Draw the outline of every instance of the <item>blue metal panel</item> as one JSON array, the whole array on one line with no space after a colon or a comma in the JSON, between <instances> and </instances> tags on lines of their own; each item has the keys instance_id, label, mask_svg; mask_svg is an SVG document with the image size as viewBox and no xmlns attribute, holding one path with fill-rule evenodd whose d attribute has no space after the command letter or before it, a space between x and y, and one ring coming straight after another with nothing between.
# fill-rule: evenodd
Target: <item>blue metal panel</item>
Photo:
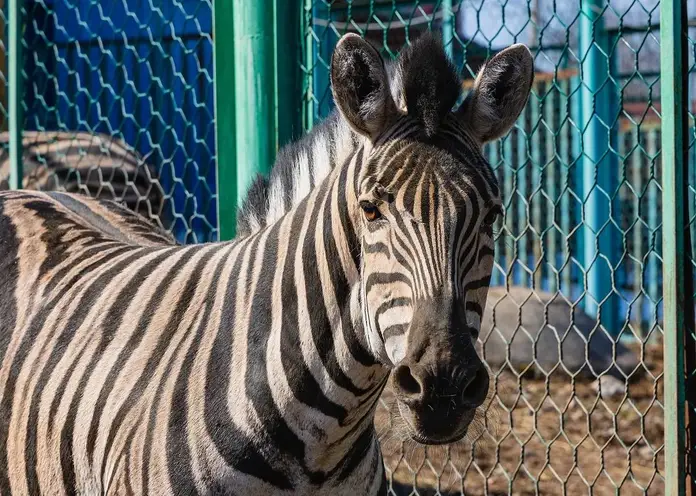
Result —
<instances>
[{"instance_id":1,"label":"blue metal panel","mask_svg":"<svg viewBox=\"0 0 696 496\"><path fill-rule=\"evenodd\" d=\"M210 3L197 0L164 0L155 4L136 0L85 2L51 2L43 0L28 11L44 17L41 36L25 33L25 43L43 55L28 63L48 65L38 73L46 74L49 80L46 85L29 87L26 99L28 129L48 129L80 130L117 136L137 149L158 172L163 189L172 197L170 217L174 218L174 233L181 241L210 240L217 218L213 197L216 190L212 42L212 11ZM30 66L27 73L35 73Z\"/></svg>"}]
</instances>

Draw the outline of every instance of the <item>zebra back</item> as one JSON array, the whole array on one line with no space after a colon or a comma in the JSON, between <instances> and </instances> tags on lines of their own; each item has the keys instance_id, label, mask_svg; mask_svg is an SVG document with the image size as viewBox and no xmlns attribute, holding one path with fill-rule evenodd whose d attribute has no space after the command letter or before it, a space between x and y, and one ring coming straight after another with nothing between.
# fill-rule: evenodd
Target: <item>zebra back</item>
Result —
<instances>
[{"instance_id":1,"label":"zebra back","mask_svg":"<svg viewBox=\"0 0 696 496\"><path fill-rule=\"evenodd\" d=\"M23 157L24 189L80 193L97 198L122 202L130 209L154 221L167 223L163 211L164 193L155 173L142 156L119 139L101 134L92 134L85 132L65 132L23 131ZM10 134L4 131L0 136L0 190L9 189L10 162L8 149L10 140Z\"/></svg>"}]
</instances>

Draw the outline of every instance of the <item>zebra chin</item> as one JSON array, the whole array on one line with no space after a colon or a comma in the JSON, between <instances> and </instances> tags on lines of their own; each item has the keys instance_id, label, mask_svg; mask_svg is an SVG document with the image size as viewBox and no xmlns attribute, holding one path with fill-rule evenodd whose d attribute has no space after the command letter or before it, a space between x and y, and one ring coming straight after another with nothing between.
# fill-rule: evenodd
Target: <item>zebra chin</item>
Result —
<instances>
[{"instance_id":1,"label":"zebra chin","mask_svg":"<svg viewBox=\"0 0 696 496\"><path fill-rule=\"evenodd\" d=\"M467 434L470 427L477 417L477 408L467 410L457 415L450 411L429 410L428 412L420 411L407 405L401 401L397 400L398 410L412 440L420 444L429 445L441 445L454 443L463 439Z\"/></svg>"}]
</instances>

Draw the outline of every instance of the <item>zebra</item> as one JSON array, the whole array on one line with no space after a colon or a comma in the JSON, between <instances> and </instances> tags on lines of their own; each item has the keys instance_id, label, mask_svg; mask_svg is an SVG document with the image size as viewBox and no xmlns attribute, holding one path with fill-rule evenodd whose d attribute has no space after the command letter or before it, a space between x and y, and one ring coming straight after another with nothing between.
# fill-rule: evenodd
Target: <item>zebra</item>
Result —
<instances>
[{"instance_id":1,"label":"zebra","mask_svg":"<svg viewBox=\"0 0 696 496\"><path fill-rule=\"evenodd\" d=\"M339 115L365 139L290 211L272 223L231 242L183 246L149 233L134 220L121 229L112 206L66 193L17 191L0 192L0 360L0 491L9 494L386 494L386 479L373 424L376 403L389 377L393 381L401 415L414 440L432 445L462 438L488 391L488 373L473 349L493 263L492 225L501 210L498 185L480 152L481 144L505 134L526 104L533 76L531 53L519 44L497 54L479 73L474 90L454 112L462 83L436 38L424 34L398 57L407 112L398 107L389 88L387 69L375 47L353 34L340 38L331 60L331 84Z\"/></svg>"},{"instance_id":2,"label":"zebra","mask_svg":"<svg viewBox=\"0 0 696 496\"><path fill-rule=\"evenodd\" d=\"M128 208L161 225L171 225L170 215L166 208L167 198L153 167L137 152L121 140L107 135L76 131L71 132L49 131L22 131L24 188L44 191L53 190L84 193L98 198L122 201ZM10 162L8 150L11 134L3 131L0 135L0 191L9 189Z\"/></svg>"}]
</instances>

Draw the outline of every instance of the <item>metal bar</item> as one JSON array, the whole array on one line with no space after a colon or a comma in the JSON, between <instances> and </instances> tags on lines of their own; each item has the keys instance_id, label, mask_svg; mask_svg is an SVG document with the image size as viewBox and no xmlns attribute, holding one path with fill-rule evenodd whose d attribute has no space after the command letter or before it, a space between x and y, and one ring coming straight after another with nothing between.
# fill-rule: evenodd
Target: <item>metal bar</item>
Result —
<instances>
[{"instance_id":1,"label":"metal bar","mask_svg":"<svg viewBox=\"0 0 696 496\"><path fill-rule=\"evenodd\" d=\"M555 220L558 204L558 190L557 185L559 162L555 155L557 135L560 129L557 123L558 108L562 111L562 107L556 107L555 103L559 98L560 94L555 84L547 83L545 95L543 102L543 113L546 126L545 131L546 135L544 163L545 167L545 186L550 202L544 201L546 217L545 221L546 241L548 248L545 263L548 267L546 280L549 292L556 292L559 286L558 271L558 231L555 226Z\"/></svg>"},{"instance_id":2,"label":"metal bar","mask_svg":"<svg viewBox=\"0 0 696 496\"><path fill-rule=\"evenodd\" d=\"M513 265L512 265L515 255L515 247L513 237L516 232L514 228L514 220L515 216L512 205L515 197L516 179L516 172L513 168L513 137L515 129L504 138L502 145L502 154L503 158L501 166L504 168L504 177L503 188L504 194L503 198L506 198L506 212L504 221L507 239L505 239L504 262L504 266L506 270L506 285L514 283Z\"/></svg>"},{"instance_id":3,"label":"metal bar","mask_svg":"<svg viewBox=\"0 0 696 496\"><path fill-rule=\"evenodd\" d=\"M221 69L226 64L232 66L223 68L224 83L233 80L233 85L222 84L216 72L216 94L225 104L218 104L218 112L229 112L233 117L233 122L225 122L225 131L230 134L223 133L218 122L218 145L234 147L234 154L228 149L224 157L218 156L219 171L223 173L220 182L226 190L220 197L220 208L221 238L228 239L233 236L236 211L236 206L244 197L255 175L268 173L272 165L276 150L275 119L275 106L273 97L275 88L275 76L274 9L270 9L261 3L235 0L229 3L217 2L215 20L217 31L223 38L222 46L233 47L233 63L228 59L223 61L220 48L216 50L216 68ZM232 20L232 44L229 39L230 16ZM221 39L216 37L216 47L220 46ZM233 163L236 172L230 171Z\"/></svg>"},{"instance_id":4,"label":"metal bar","mask_svg":"<svg viewBox=\"0 0 696 496\"><path fill-rule=\"evenodd\" d=\"M321 26L327 26L331 25L340 32L356 32L364 35L368 31L384 31L384 23L380 22L363 22L359 23L354 21L348 22L317 19L314 25ZM368 18L373 17L369 14L383 12L388 9L387 15L394 13L393 5L375 5L371 1L368 5L362 6L350 4L343 8L332 5L330 10L337 14L342 14L360 12L368 12ZM440 13L436 12L429 16L427 15L410 17L408 25L394 25L389 27L390 30L405 30L417 26L427 25L427 27L432 26L433 22L439 20L444 20L447 14L447 10L442 9ZM451 6L449 12L454 14L459 11L461 5ZM448 2L451 4L451 0L442 0L443 5Z\"/></svg>"},{"instance_id":5,"label":"metal bar","mask_svg":"<svg viewBox=\"0 0 696 496\"><path fill-rule=\"evenodd\" d=\"M583 164L583 127L582 90L582 80L579 74L571 79L570 116L572 122L570 126L570 158L569 163L573 167L569 169L568 180L574 193L570 207L570 221L575 230L572 237L567 240L569 257L576 259L570 262L570 293L573 297L585 290L583 276L580 269L585 263L583 248L584 244L585 232L582 228L575 228L583 223L583 215L581 202L584 197ZM575 287L583 288L579 291Z\"/></svg>"},{"instance_id":6,"label":"metal bar","mask_svg":"<svg viewBox=\"0 0 696 496\"><path fill-rule=\"evenodd\" d=\"M302 33L301 33L304 72L303 94L305 97L303 108L302 122L304 130L307 131L313 127L315 114L314 105L314 73L316 62L314 55L314 40L311 34L313 27L313 0L305 0L303 6L301 23Z\"/></svg>"},{"instance_id":7,"label":"metal bar","mask_svg":"<svg viewBox=\"0 0 696 496\"><path fill-rule=\"evenodd\" d=\"M499 152L499 143L496 141L486 145L485 150L485 156L487 156L489 163L495 172L500 184L502 185L504 180L505 167L500 163ZM500 286L503 282L501 273L494 268L492 276L492 286ZM505 232L501 233L496 241L496 252L501 253L505 239ZM503 191L503 197L507 197L507 192Z\"/></svg>"},{"instance_id":8,"label":"metal bar","mask_svg":"<svg viewBox=\"0 0 696 496\"><path fill-rule=\"evenodd\" d=\"M530 214L529 224L530 228L529 237L532 244L532 263L530 268L534 271L532 277L532 282L535 289L540 290L543 275L542 252L542 244L543 238L540 234L543 230L541 218L542 184L541 170L542 166L541 153L541 139L540 108L542 104L540 100L541 90L541 85L537 85L533 90L530 97L531 101L531 122L529 140L531 155Z\"/></svg>"},{"instance_id":9,"label":"metal bar","mask_svg":"<svg viewBox=\"0 0 696 496\"><path fill-rule=\"evenodd\" d=\"M454 15L453 11L452 0L442 0L442 38L444 47L447 54L452 60L453 56L453 36L454 30L453 26L454 22Z\"/></svg>"},{"instance_id":10,"label":"metal bar","mask_svg":"<svg viewBox=\"0 0 696 496\"><path fill-rule=\"evenodd\" d=\"M529 139L528 135L529 129L526 125L527 120L526 115L529 110L528 106L518 120L517 139L517 148L516 181L517 217L518 227L517 234L519 238L517 242L517 258L522 261L521 266L517 264L517 271L513 270L513 279L516 283L524 286L531 285L531 281L527 269L530 263L528 253L528 243L530 236L530 230L529 228L530 218L528 214L530 210L528 202L528 179L530 166L530 160L527 145Z\"/></svg>"},{"instance_id":11,"label":"metal bar","mask_svg":"<svg viewBox=\"0 0 696 496\"><path fill-rule=\"evenodd\" d=\"M690 143L687 164L687 169L689 178L687 183L691 186L688 192L688 212L690 221L696 210L696 197L691 188L696 188L696 142L694 139L694 135L696 132L696 127L693 127L693 116L690 116L687 121L688 131L688 143ZM690 222L690 230L691 242L696 238L696 222ZM692 242L689 252L692 258L696 258L696 246Z\"/></svg>"},{"instance_id":12,"label":"metal bar","mask_svg":"<svg viewBox=\"0 0 696 496\"><path fill-rule=\"evenodd\" d=\"M626 26L620 25L616 27L613 27L606 29L610 32L615 32L620 31L624 34L633 34L635 33L644 34L647 32L660 31L661 22L651 22L647 25L639 26ZM696 27L696 20L692 19L687 21L687 27Z\"/></svg>"},{"instance_id":13,"label":"metal bar","mask_svg":"<svg viewBox=\"0 0 696 496\"><path fill-rule=\"evenodd\" d=\"M634 256L638 261L635 262L633 278L632 291L636 296L636 300L638 319L642 335L645 336L649 328L646 319L643 318L643 309L645 302L643 294L644 266L643 260L645 260L646 254L643 242L643 231L641 201L641 193L644 187L643 182L643 173L645 170L643 162L643 155L639 145L641 141L639 127L633 126L629 135L631 140L629 149L631 150L631 184L637 195L635 218L640 221L633 227L633 250Z\"/></svg>"},{"instance_id":14,"label":"metal bar","mask_svg":"<svg viewBox=\"0 0 696 496\"><path fill-rule=\"evenodd\" d=\"M222 241L234 238L236 226L237 190L235 113L235 95L231 89L235 87L235 69L233 23L233 2L225 1L215 1L213 5L214 28L214 68L216 135L216 155L219 237Z\"/></svg>"},{"instance_id":15,"label":"metal bar","mask_svg":"<svg viewBox=\"0 0 696 496\"><path fill-rule=\"evenodd\" d=\"M686 257L685 221L685 208L688 189L686 170L687 166L687 92L688 84L686 2L664 1L660 4L661 30L661 72L663 195L662 215L663 223L664 364L665 488L665 494L679 496L685 494L685 454L686 446L685 423L685 381L684 358L685 314L689 306L693 310L692 292L687 292L688 279L684 276L690 263Z\"/></svg>"},{"instance_id":16,"label":"metal bar","mask_svg":"<svg viewBox=\"0 0 696 496\"><path fill-rule=\"evenodd\" d=\"M617 51L620 43L620 34L605 34L602 42L608 58L609 71L604 89L606 105L605 110L602 115L609 130L609 138L608 148L602 175L606 191L609 210L608 225L604 236L605 240L600 240L600 248L606 255L606 261L609 265L609 285L607 289L609 296L602 305L602 324L622 339L631 339L632 333L621 333L626 326L625 320L619 314L620 294L625 272L622 268L623 234L620 227L622 206L619 197L619 176L616 171L624 171L624 164L619 165L620 157L616 152L617 143L620 138L620 118L623 105L623 92L621 88L621 84L616 82L616 75L619 69L620 55Z\"/></svg>"},{"instance_id":17,"label":"metal bar","mask_svg":"<svg viewBox=\"0 0 696 496\"><path fill-rule=\"evenodd\" d=\"M611 333L614 329L616 321L612 305L602 306L601 313L599 303L612 293L612 273L603 257L612 254L611 229L601 234L602 227L609 220L610 200L607 196L611 189L613 171L608 157L609 149L609 105L605 83L609 74L608 56L606 34L603 30L603 0L582 0L580 20L580 45L579 52L582 58L582 90L583 162L582 166L583 196L585 213L584 240L583 247L588 296L584 300L584 306L587 313L595 317L601 316L602 323Z\"/></svg>"},{"instance_id":18,"label":"metal bar","mask_svg":"<svg viewBox=\"0 0 696 496\"><path fill-rule=\"evenodd\" d=\"M568 295L572 295L571 286L571 266L567 264L570 257L570 242L571 210L571 187L569 171L572 160L573 151L570 143L571 133L574 128L571 123L572 113L571 99L576 99L571 94L571 79L559 81L561 102L559 106L561 113L559 117L560 144L558 152L560 175L560 224L562 244L562 259L557 266L562 268L560 287Z\"/></svg>"},{"instance_id":19,"label":"metal bar","mask_svg":"<svg viewBox=\"0 0 696 496\"><path fill-rule=\"evenodd\" d=\"M284 0L274 0L275 28L275 85L276 143L279 148L301 135L301 111L297 95L301 94L302 89L301 72L295 56L288 56L288 52L298 56L300 49L302 22L301 14L302 8L298 3Z\"/></svg>"},{"instance_id":20,"label":"metal bar","mask_svg":"<svg viewBox=\"0 0 696 496\"><path fill-rule=\"evenodd\" d=\"M620 172L620 180L624 183L629 183L628 178L628 170L630 166L627 159L628 153L626 145L627 140L626 138L631 134L626 132L621 132L620 123L618 123L619 129L617 144L617 152L619 156ZM630 194L628 195L624 194L625 190L621 189L617 195L618 198L621 205L626 205L634 196ZM624 277L624 281L628 284L631 280L627 277ZM619 219L619 226L624 227L621 223L621 219ZM628 239L628 234L625 235ZM629 271L623 271L627 273Z\"/></svg>"},{"instance_id":21,"label":"metal bar","mask_svg":"<svg viewBox=\"0 0 696 496\"><path fill-rule=\"evenodd\" d=\"M696 194L694 194L693 188L696 188L696 141L694 141L693 136L696 131L693 121L694 117L691 113L687 122L688 130L688 141L690 144L687 162L688 179L689 189L687 190L688 196L688 213L690 225L689 233L690 237L690 249L686 252L690 253L692 260L696 259L696 243L693 242L696 240L696 221L692 221L696 213ZM693 483L696 484L696 479L692 479ZM696 412L692 412L692 415L696 415Z\"/></svg>"},{"instance_id":22,"label":"metal bar","mask_svg":"<svg viewBox=\"0 0 696 496\"><path fill-rule=\"evenodd\" d=\"M312 25L318 40L313 46L313 59L314 63L313 74L313 93L317 102L315 119L321 119L327 116L334 107L333 96L330 90L330 76L329 76L331 56L338 40L330 24L334 21L335 13L331 5L321 1L316 1L312 10ZM327 20L327 25L321 26L319 20Z\"/></svg>"},{"instance_id":23,"label":"metal bar","mask_svg":"<svg viewBox=\"0 0 696 496\"><path fill-rule=\"evenodd\" d=\"M649 161L647 170L650 171L648 186L646 192L648 197L647 206L647 222L651 240L656 239L660 222L658 210L658 203L659 189L657 188L658 134L656 129L651 129L646 132L646 149ZM653 303L659 301L659 272L657 256L658 247L651 241L647 248L654 253L646 259L646 269L647 293L652 304L652 313L650 325L651 329L658 321L657 306Z\"/></svg>"},{"instance_id":24,"label":"metal bar","mask_svg":"<svg viewBox=\"0 0 696 496\"><path fill-rule=\"evenodd\" d=\"M23 82L22 73L23 67L22 44L22 25L23 21L22 10L23 0L9 0L8 9L9 24L8 43L9 47L8 88L9 125L10 143L9 147L10 165L9 188L14 189L21 189L23 184L22 153L23 155L22 134L24 121L23 114Z\"/></svg>"},{"instance_id":25,"label":"metal bar","mask_svg":"<svg viewBox=\"0 0 696 496\"><path fill-rule=\"evenodd\" d=\"M275 111L273 101L269 96L274 95L275 62L274 57L275 44L274 40L273 9L269 8L262 2L250 2L246 0L233 0L233 14L235 81L234 87L236 130L237 202L242 200L255 176L259 173L264 174L270 170L274 160L276 149L274 126L275 122Z\"/></svg>"}]
</instances>

